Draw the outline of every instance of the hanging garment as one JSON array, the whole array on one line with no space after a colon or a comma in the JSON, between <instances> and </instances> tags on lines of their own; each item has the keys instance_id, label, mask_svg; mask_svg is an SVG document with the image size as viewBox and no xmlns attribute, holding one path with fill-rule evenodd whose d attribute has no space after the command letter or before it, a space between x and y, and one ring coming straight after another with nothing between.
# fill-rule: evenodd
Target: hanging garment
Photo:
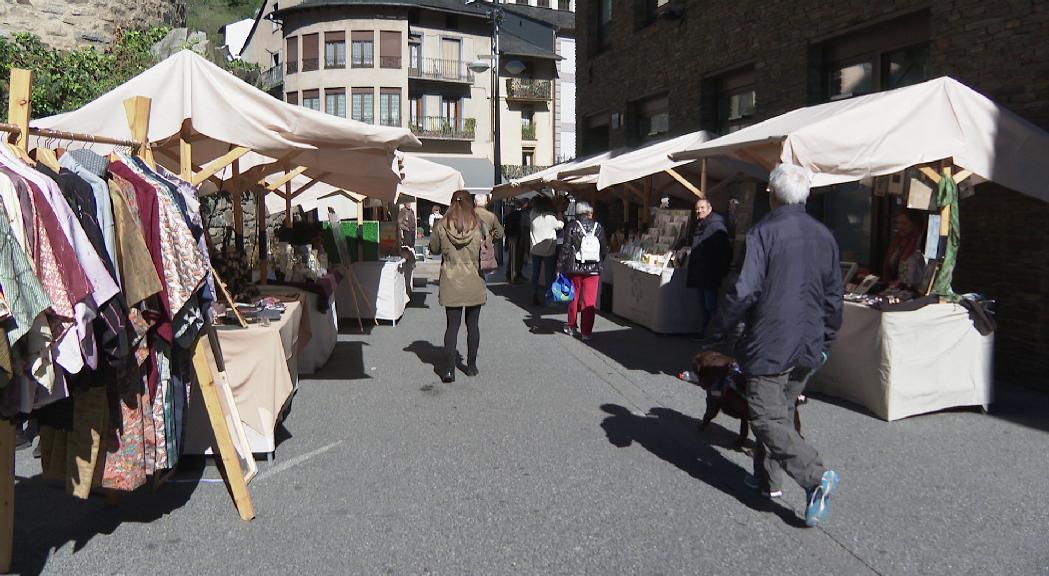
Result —
<instances>
[{"instance_id":1,"label":"hanging garment","mask_svg":"<svg viewBox=\"0 0 1049 576\"><path fill-rule=\"evenodd\" d=\"M22 213L22 209L19 203L19 199L15 184L11 177L5 171L0 171L0 198L9 220L9 229L20 246L24 248L27 254L31 253L27 245L26 229L23 224ZM16 180L21 184L21 179Z\"/></svg>"},{"instance_id":2,"label":"hanging garment","mask_svg":"<svg viewBox=\"0 0 1049 576\"><path fill-rule=\"evenodd\" d=\"M113 206L116 237L116 258L121 276L124 280L123 288L128 305L132 307L161 291L160 279L150 259L150 254L141 230L133 215L124 195L115 183L111 183L110 192Z\"/></svg>"},{"instance_id":3,"label":"hanging garment","mask_svg":"<svg viewBox=\"0 0 1049 576\"><path fill-rule=\"evenodd\" d=\"M0 162L0 172L6 175L14 185L16 202L22 214L22 221L23 235L26 241L23 246L28 254L32 254L36 250L33 240L34 233L32 220L33 216L31 211L22 209L22 207L30 206L30 191L28 186L24 180L15 173L10 171ZM5 207L7 202L5 199Z\"/></svg>"},{"instance_id":4,"label":"hanging garment","mask_svg":"<svg viewBox=\"0 0 1049 576\"><path fill-rule=\"evenodd\" d=\"M60 165L85 181L91 188L94 198L96 220L101 232L106 252L113 264L114 277L119 287L121 280L119 268L115 266L116 248L115 227L113 209L108 184L100 177L105 173L97 174L82 165L69 154L65 154L59 161Z\"/></svg>"}]
</instances>

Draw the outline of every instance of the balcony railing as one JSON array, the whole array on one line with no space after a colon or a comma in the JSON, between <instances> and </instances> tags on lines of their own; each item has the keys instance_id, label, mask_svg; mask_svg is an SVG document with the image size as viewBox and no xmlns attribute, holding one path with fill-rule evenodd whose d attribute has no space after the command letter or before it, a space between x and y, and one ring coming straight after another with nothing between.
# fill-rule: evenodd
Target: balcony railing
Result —
<instances>
[{"instance_id":1,"label":"balcony railing","mask_svg":"<svg viewBox=\"0 0 1049 576\"><path fill-rule=\"evenodd\" d=\"M380 62L380 68L396 69L400 69L402 66L402 58L399 56L380 56L379 60Z\"/></svg>"},{"instance_id":2,"label":"balcony railing","mask_svg":"<svg viewBox=\"0 0 1049 576\"><path fill-rule=\"evenodd\" d=\"M264 71L260 75L260 82L262 89L267 90L283 84L284 72L284 67L281 65L276 65Z\"/></svg>"},{"instance_id":3,"label":"balcony railing","mask_svg":"<svg viewBox=\"0 0 1049 576\"><path fill-rule=\"evenodd\" d=\"M390 127L402 127L401 120L400 116L383 117L380 116L380 125Z\"/></svg>"},{"instance_id":4,"label":"balcony railing","mask_svg":"<svg viewBox=\"0 0 1049 576\"><path fill-rule=\"evenodd\" d=\"M522 140L536 140L536 126L533 122L533 124L522 125Z\"/></svg>"},{"instance_id":5,"label":"balcony railing","mask_svg":"<svg viewBox=\"0 0 1049 576\"><path fill-rule=\"evenodd\" d=\"M329 60L326 59L325 64L325 69L346 69L346 60L339 60L335 59Z\"/></svg>"},{"instance_id":6,"label":"balcony railing","mask_svg":"<svg viewBox=\"0 0 1049 576\"><path fill-rule=\"evenodd\" d=\"M546 101L552 99L552 82L548 80L510 78L506 80L506 99L511 100L534 101Z\"/></svg>"},{"instance_id":7,"label":"balcony railing","mask_svg":"<svg viewBox=\"0 0 1049 576\"><path fill-rule=\"evenodd\" d=\"M466 83L473 83L473 74L468 68L466 62L458 60L451 60L431 58L426 58L419 61L409 62L409 78Z\"/></svg>"},{"instance_id":8,"label":"balcony railing","mask_svg":"<svg viewBox=\"0 0 1049 576\"><path fill-rule=\"evenodd\" d=\"M286 69L286 74L290 75L296 73L298 70L298 60L294 61L288 61L285 63Z\"/></svg>"},{"instance_id":9,"label":"balcony railing","mask_svg":"<svg viewBox=\"0 0 1049 576\"><path fill-rule=\"evenodd\" d=\"M476 120L472 118L423 117L410 125L411 131L421 139L450 140L473 140L475 136Z\"/></svg>"},{"instance_id":10,"label":"balcony railing","mask_svg":"<svg viewBox=\"0 0 1049 576\"><path fill-rule=\"evenodd\" d=\"M352 60L352 68L374 68L374 61L372 57L365 58L356 58Z\"/></svg>"},{"instance_id":11,"label":"balcony railing","mask_svg":"<svg viewBox=\"0 0 1049 576\"><path fill-rule=\"evenodd\" d=\"M523 178L547 168L549 166L525 165L502 165L501 168L503 179L508 181Z\"/></svg>"},{"instance_id":12,"label":"balcony railing","mask_svg":"<svg viewBox=\"0 0 1049 576\"><path fill-rule=\"evenodd\" d=\"M303 58L302 61L302 72L315 71L319 69L320 58Z\"/></svg>"}]
</instances>

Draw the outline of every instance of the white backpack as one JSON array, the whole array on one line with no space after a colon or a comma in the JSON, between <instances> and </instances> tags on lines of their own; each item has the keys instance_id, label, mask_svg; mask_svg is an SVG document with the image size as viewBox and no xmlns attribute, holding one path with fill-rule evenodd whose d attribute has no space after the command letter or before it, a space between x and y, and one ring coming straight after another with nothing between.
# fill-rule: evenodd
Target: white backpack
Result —
<instances>
[{"instance_id":1,"label":"white backpack","mask_svg":"<svg viewBox=\"0 0 1049 576\"><path fill-rule=\"evenodd\" d=\"M576 260L583 263L600 261L600 242L595 233L597 228L597 223L594 222L591 230L587 231L585 226L580 221L579 224L584 233L581 242L580 249L575 256Z\"/></svg>"}]
</instances>

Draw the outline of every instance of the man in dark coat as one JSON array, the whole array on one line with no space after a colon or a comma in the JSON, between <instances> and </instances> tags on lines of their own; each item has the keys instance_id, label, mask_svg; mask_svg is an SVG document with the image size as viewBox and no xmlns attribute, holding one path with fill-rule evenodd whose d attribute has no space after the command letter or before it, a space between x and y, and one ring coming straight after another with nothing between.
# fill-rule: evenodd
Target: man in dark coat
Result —
<instances>
[{"instance_id":1,"label":"man in dark coat","mask_svg":"<svg viewBox=\"0 0 1049 576\"><path fill-rule=\"evenodd\" d=\"M719 288L730 267L732 256L732 248L725 219L713 210L709 200L702 198L695 203L695 225L691 240L692 244L687 263L687 286L698 290L701 304L704 314L701 333L705 333L709 324L717 310Z\"/></svg>"},{"instance_id":2,"label":"man in dark coat","mask_svg":"<svg viewBox=\"0 0 1049 576\"><path fill-rule=\"evenodd\" d=\"M812 526L824 523L830 512L830 498L839 484L839 474L825 468L815 448L808 444L795 429L791 410L813 372L824 364L842 320L843 293L838 245L829 230L804 211L812 176L803 167L781 164L772 171L769 182L771 212L749 230L746 241L746 257L738 280L728 294L712 326L716 342L743 320L746 327L737 346L736 358L746 378L746 394L752 426L759 443L754 452L754 477L750 483L768 494L775 493L782 469L807 491L806 524Z\"/></svg>"}]
</instances>

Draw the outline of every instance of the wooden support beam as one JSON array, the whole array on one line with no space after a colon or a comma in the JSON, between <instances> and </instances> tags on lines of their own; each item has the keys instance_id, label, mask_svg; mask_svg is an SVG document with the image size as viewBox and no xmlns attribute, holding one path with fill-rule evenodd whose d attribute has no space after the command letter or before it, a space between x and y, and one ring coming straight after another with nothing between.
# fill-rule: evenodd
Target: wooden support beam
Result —
<instances>
[{"instance_id":1,"label":"wooden support beam","mask_svg":"<svg viewBox=\"0 0 1049 576\"><path fill-rule=\"evenodd\" d=\"M321 180L315 178L310 180L310 181L302 186L298 189L291 193L291 198L293 199L299 196L317 184ZM327 175L327 173L325 173L320 176L323 177Z\"/></svg>"},{"instance_id":2,"label":"wooden support beam","mask_svg":"<svg viewBox=\"0 0 1049 576\"><path fill-rule=\"evenodd\" d=\"M285 220L284 224L285 228L292 228L292 216L291 212L292 208L291 183L289 178L284 182L285 188L284 196L285 202Z\"/></svg>"},{"instance_id":3,"label":"wooden support beam","mask_svg":"<svg viewBox=\"0 0 1049 576\"><path fill-rule=\"evenodd\" d=\"M181 162L180 157L175 155L175 153L164 148L158 148L157 152L171 160ZM223 189L225 182L215 175L207 177L207 180L212 182L219 190ZM194 163L191 163L191 171L200 171L202 168L198 165ZM188 182L192 182L192 176L189 178L182 178Z\"/></svg>"},{"instance_id":4,"label":"wooden support beam","mask_svg":"<svg viewBox=\"0 0 1049 576\"><path fill-rule=\"evenodd\" d=\"M954 175L954 180L956 184L960 184L960 183L968 178L973 175L973 172L969 170L962 170Z\"/></svg>"},{"instance_id":5,"label":"wooden support beam","mask_svg":"<svg viewBox=\"0 0 1049 576\"><path fill-rule=\"evenodd\" d=\"M949 236L950 230L951 206L950 204L946 204L941 208L940 219L939 235L943 237ZM951 168L951 163L946 163L943 169L943 176L947 178L951 178L952 169Z\"/></svg>"},{"instance_id":6,"label":"wooden support beam","mask_svg":"<svg viewBox=\"0 0 1049 576\"><path fill-rule=\"evenodd\" d=\"M278 189L288 183L288 188L290 191L290 183L292 179L306 171L307 167L303 166L299 166L294 169L285 173L284 175L274 182L266 185L266 189L269 191L273 191Z\"/></svg>"},{"instance_id":7,"label":"wooden support beam","mask_svg":"<svg viewBox=\"0 0 1049 576\"><path fill-rule=\"evenodd\" d=\"M250 149L243 147L235 147L224 155L214 160L201 169L201 171L193 175L192 182L193 185L198 185L211 176L217 173L233 163L250 151ZM235 172L234 177L238 176Z\"/></svg>"},{"instance_id":8,"label":"wooden support beam","mask_svg":"<svg viewBox=\"0 0 1049 576\"><path fill-rule=\"evenodd\" d=\"M941 179L941 175L937 174L935 170L928 166L924 166L919 168L919 172L926 176L936 184L938 185Z\"/></svg>"},{"instance_id":9,"label":"wooden support beam","mask_svg":"<svg viewBox=\"0 0 1049 576\"><path fill-rule=\"evenodd\" d=\"M236 247L239 251L243 251L243 233L244 235L243 220L242 190L235 186L230 192L233 209L234 221L234 235ZM239 174L239 159L233 159L231 168L234 180Z\"/></svg>"},{"instance_id":10,"label":"wooden support beam","mask_svg":"<svg viewBox=\"0 0 1049 576\"><path fill-rule=\"evenodd\" d=\"M708 161L705 157L701 161L701 172L700 191L701 197L706 197L707 191L708 176L707 165Z\"/></svg>"},{"instance_id":11,"label":"wooden support beam","mask_svg":"<svg viewBox=\"0 0 1049 576\"><path fill-rule=\"evenodd\" d=\"M132 140L141 143L137 154L150 166L155 168L156 164L148 137L148 132L150 117L151 98L142 96L137 96L124 100L125 113L130 129Z\"/></svg>"},{"instance_id":12,"label":"wooden support beam","mask_svg":"<svg viewBox=\"0 0 1049 576\"><path fill-rule=\"evenodd\" d=\"M191 139L192 122L189 118L183 121L180 133L180 177L187 182L192 182L193 176L192 149Z\"/></svg>"},{"instance_id":13,"label":"wooden support beam","mask_svg":"<svg viewBox=\"0 0 1049 576\"><path fill-rule=\"evenodd\" d=\"M256 194L255 198L256 204L257 237L256 244L258 248L260 275L260 284L265 285L268 283L268 263L269 259L268 250L269 245L267 239L268 230L267 230L265 214L265 194Z\"/></svg>"},{"instance_id":14,"label":"wooden support beam","mask_svg":"<svg viewBox=\"0 0 1049 576\"><path fill-rule=\"evenodd\" d=\"M674 168L669 168L664 171L684 187L699 198L704 198L703 192L682 176Z\"/></svg>"},{"instance_id":15,"label":"wooden support beam","mask_svg":"<svg viewBox=\"0 0 1049 576\"><path fill-rule=\"evenodd\" d=\"M363 261L364 253L362 240L363 236L362 228L364 220L364 203L363 198L356 201L357 214L356 218L358 227L357 230L358 241L356 242L357 248L357 261L359 262Z\"/></svg>"},{"instance_id":16,"label":"wooden support beam","mask_svg":"<svg viewBox=\"0 0 1049 576\"><path fill-rule=\"evenodd\" d=\"M19 128L19 132L10 136L11 143L23 151L27 149L29 120L31 115L31 94L32 72L26 69L12 68L10 74L10 79L8 117L8 122L15 125Z\"/></svg>"}]
</instances>

